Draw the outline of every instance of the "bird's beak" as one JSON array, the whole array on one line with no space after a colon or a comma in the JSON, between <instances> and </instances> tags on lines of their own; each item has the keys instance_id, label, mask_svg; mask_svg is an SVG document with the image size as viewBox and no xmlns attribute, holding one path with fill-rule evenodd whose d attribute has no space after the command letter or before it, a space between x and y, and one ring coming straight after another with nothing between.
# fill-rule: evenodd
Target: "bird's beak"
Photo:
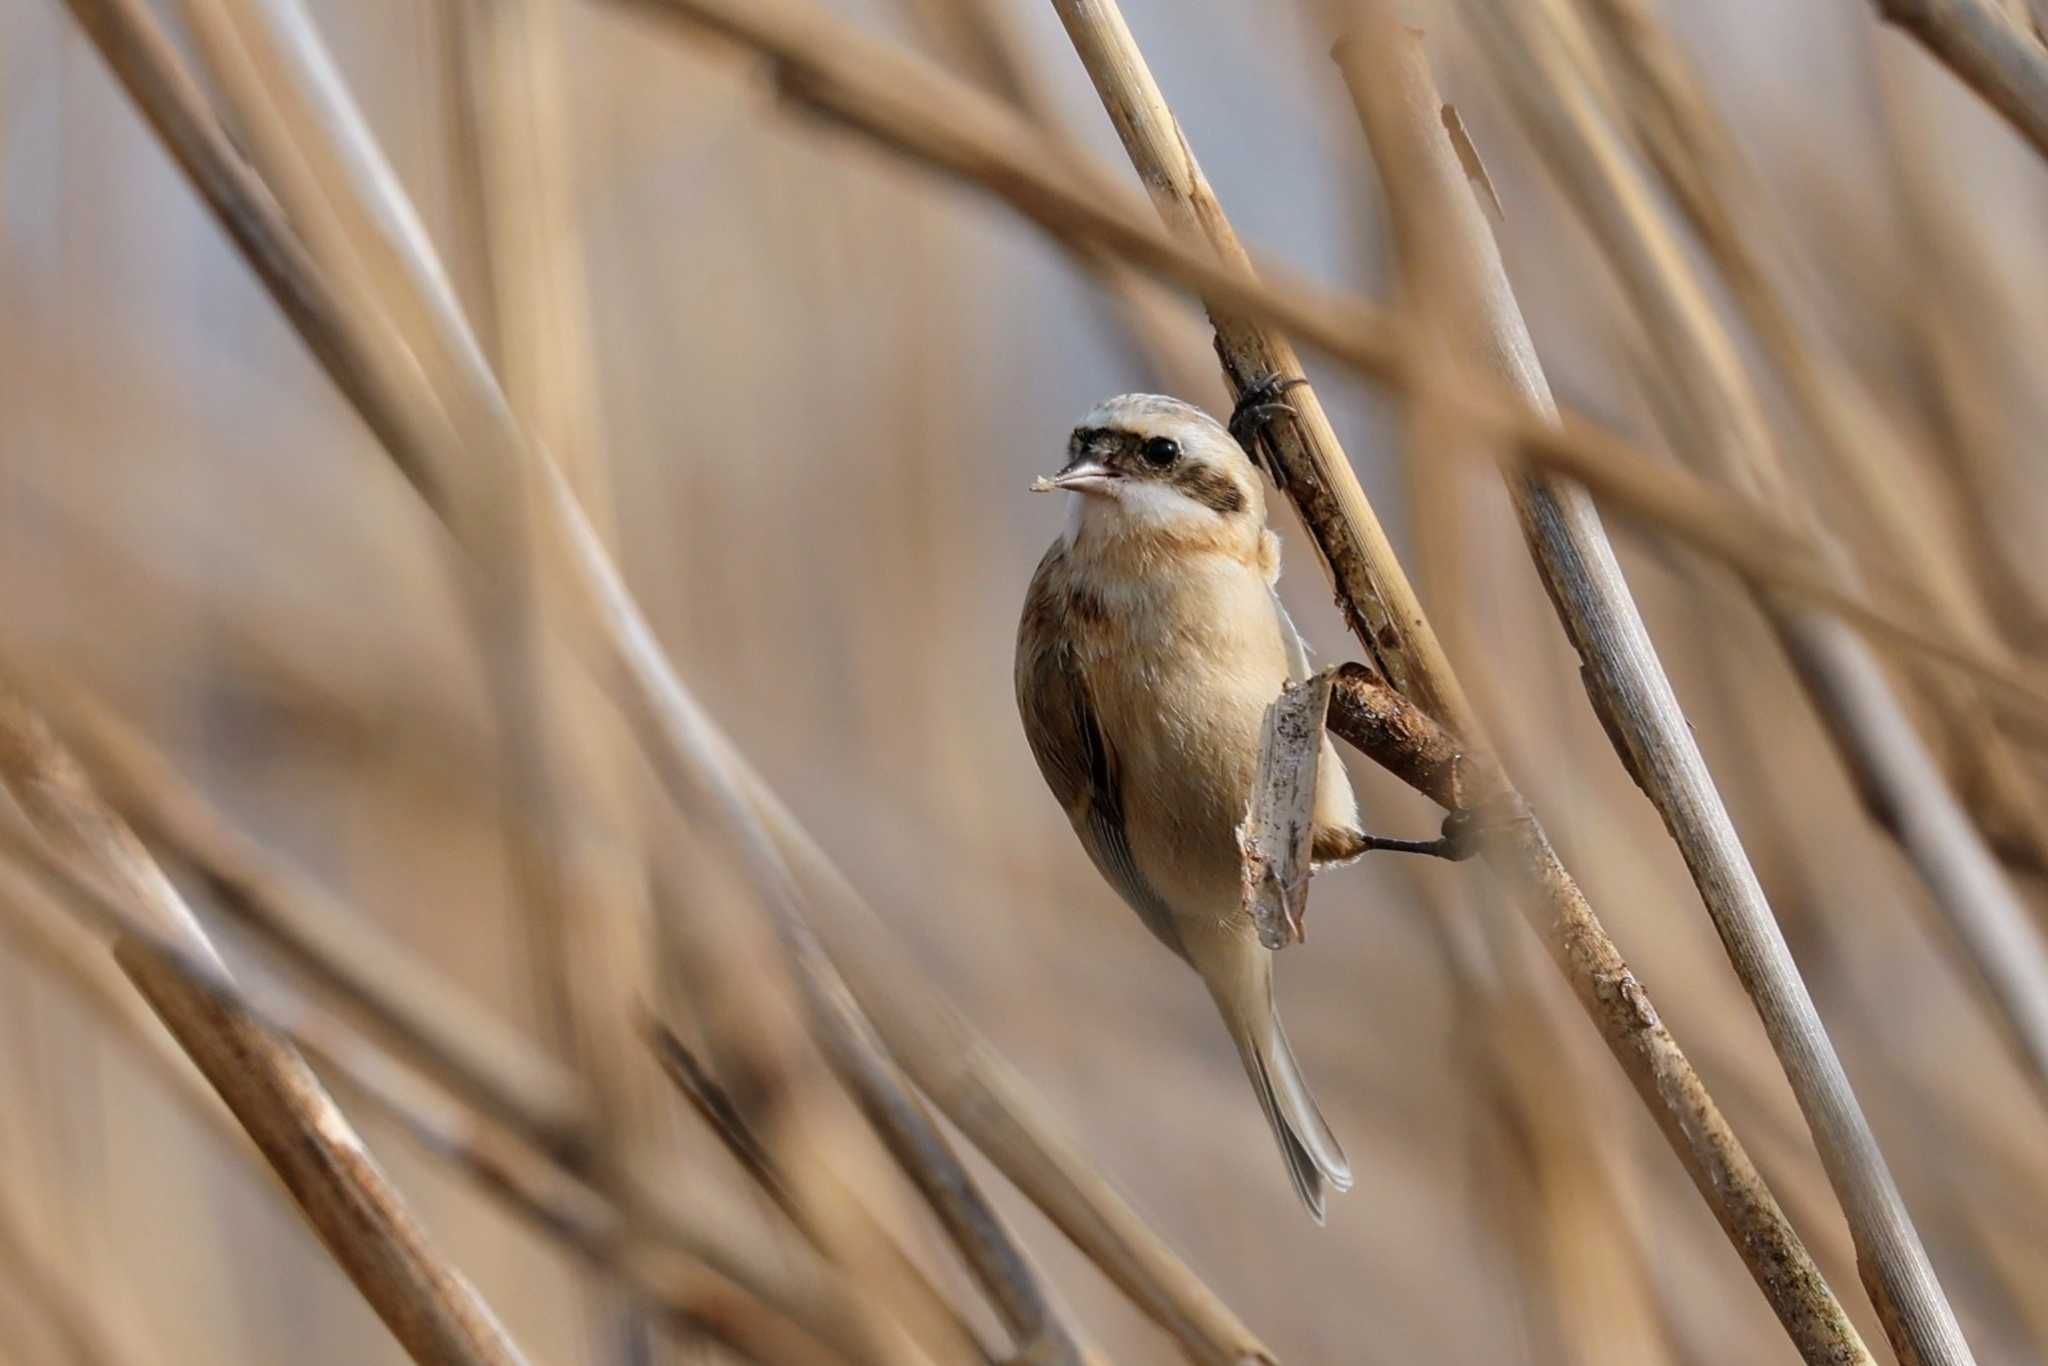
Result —
<instances>
[{"instance_id":1,"label":"bird's beak","mask_svg":"<svg viewBox=\"0 0 2048 1366\"><path fill-rule=\"evenodd\" d=\"M1103 493L1109 490L1122 478L1120 474L1096 460L1084 458L1070 464L1055 476L1038 478L1031 486L1032 491L1047 491L1066 490L1084 493Z\"/></svg>"}]
</instances>

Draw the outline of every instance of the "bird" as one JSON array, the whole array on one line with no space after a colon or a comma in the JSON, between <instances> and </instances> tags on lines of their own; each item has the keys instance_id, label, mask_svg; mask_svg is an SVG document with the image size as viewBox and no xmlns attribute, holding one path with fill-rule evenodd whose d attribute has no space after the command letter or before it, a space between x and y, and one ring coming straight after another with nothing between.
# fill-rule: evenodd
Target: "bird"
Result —
<instances>
[{"instance_id":1,"label":"bird","mask_svg":"<svg viewBox=\"0 0 2048 1366\"><path fill-rule=\"evenodd\" d=\"M1264 713L1286 683L1308 677L1307 649L1276 594L1281 546L1268 528L1262 475L1231 429L1192 404L1160 394L1124 394L1096 404L1070 433L1065 467L1032 488L1068 494L1066 523L1039 563L1027 591L1017 638L1014 681L1023 727L1038 768L1097 870L1157 939L1199 973L1220 1013L1276 1141L1294 1189L1317 1225L1325 1222L1325 1191L1346 1192L1354 1181L1343 1150L1315 1102L1275 1007L1272 958L1241 903L1240 853L1235 834L1255 779ZM1326 736L1318 767L1312 859L1322 865L1355 857L1373 841L1358 834L1358 807L1348 776ZM1260 416L1274 410L1270 386Z\"/></svg>"}]
</instances>

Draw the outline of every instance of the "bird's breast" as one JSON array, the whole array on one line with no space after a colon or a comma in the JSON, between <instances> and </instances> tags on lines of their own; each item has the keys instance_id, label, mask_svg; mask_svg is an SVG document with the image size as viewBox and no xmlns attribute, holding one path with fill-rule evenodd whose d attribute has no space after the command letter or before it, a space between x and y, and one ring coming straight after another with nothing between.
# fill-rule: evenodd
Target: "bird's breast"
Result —
<instances>
[{"instance_id":1,"label":"bird's breast","mask_svg":"<svg viewBox=\"0 0 2048 1366\"><path fill-rule=\"evenodd\" d=\"M1264 712L1287 677L1287 653L1267 584L1255 570L1235 561L1181 567L1173 577L1097 576L1088 583L1097 600L1077 621L1077 651L1105 738L1118 757L1122 803L1132 850L1148 880L1177 907L1212 907L1219 916L1232 912L1238 903L1237 851L1233 834L1252 784Z\"/></svg>"}]
</instances>

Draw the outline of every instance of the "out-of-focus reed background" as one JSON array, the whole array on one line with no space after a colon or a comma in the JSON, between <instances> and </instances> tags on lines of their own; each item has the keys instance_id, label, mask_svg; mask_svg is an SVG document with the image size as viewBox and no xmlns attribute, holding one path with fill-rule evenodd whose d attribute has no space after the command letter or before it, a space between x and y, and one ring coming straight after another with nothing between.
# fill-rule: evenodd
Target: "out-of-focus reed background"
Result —
<instances>
[{"instance_id":1,"label":"out-of-focus reed background","mask_svg":"<svg viewBox=\"0 0 2048 1366\"><path fill-rule=\"evenodd\" d=\"M1145 284L1149 354L1099 276L999 204L779 102L752 56L632 5L534 0L324 0L309 7L519 402L574 436L627 577L677 671L900 936L907 970L940 986L1011 1060L1089 1155L1282 1361L1739 1362L1795 1359L1769 1307L1538 946L1476 866L1375 858L1317 879L1310 940L1279 964L1290 1034L1359 1178L1319 1230L1297 1210L1209 1001L1090 869L1030 761L1011 700L1011 642L1024 586L1061 513L1025 491L1094 399L1167 384L1219 412L1229 403L1194 305ZM0 0L0 661L144 734L236 827L614 1098L595 1143L716 1227L781 1219L637 1048L638 975L568 993L617 1007L611 1033L563 1027L562 949L530 902L568 887L634 904L665 861L716 910L626 733L600 709L575 742L613 798L572 876L535 874L548 826L582 818L534 805L449 537L317 366L57 0ZM1813 348L1853 381L1870 464L1849 470L1822 461L1769 347L1736 330L1787 459L1831 533L1916 616L1952 621L1958 593L1996 647L2025 662L2048 648L2041 236L2048 207L2041 157L1921 48L1859 3L1728 3L1659 8L1758 179L1732 211L1760 227ZM1913 866L1868 810L1741 582L1652 525L1613 515L1615 543L1696 732L1977 1361L2048 1361L2048 1107ZM0 933L0 1359L121 1363L402 1361L404 1353L140 1017L119 1026L43 950L87 937L16 879ZM1880 1360L1891 1353L1795 1100L1671 842L1609 745L1489 462L1439 472L1438 524L1424 536L1387 396L1311 352L1314 378L1410 568L1528 797ZM1329 49L1331 13L1292 6L1129 0L1124 12L1224 205L1254 249L1334 285L1391 297L1378 175ZM1504 208L1495 233L1559 397L1661 451L1675 407L1654 334L1551 176L1516 80L1445 6L1416 16ZM630 1295L338 1081L335 1094L439 1246L537 1362L631 1360ZM2048 913L2035 827L1982 776L1987 750L2041 803L2039 750L1961 719L1937 669L1889 670L2040 930ZM1106 1361L1174 1361L1176 1348L987 1166L974 1166ZM1041 114L1121 171L1124 155L1051 6L988 0ZM987 84L991 68L952 3L833 4L871 34ZM1311 548L1283 510L1287 602L1322 659L1355 657ZM220 887L167 858L237 969L321 993L218 907ZM1371 828L1426 835L1435 810L1350 754ZM961 1304L973 1298L897 1193L863 1186ZM1453 961L1480 924L1510 1005L1477 1003ZM661 1352L731 1359L704 1326L654 1328ZM1903 546L1871 490L1901 496L1921 543Z\"/></svg>"}]
</instances>

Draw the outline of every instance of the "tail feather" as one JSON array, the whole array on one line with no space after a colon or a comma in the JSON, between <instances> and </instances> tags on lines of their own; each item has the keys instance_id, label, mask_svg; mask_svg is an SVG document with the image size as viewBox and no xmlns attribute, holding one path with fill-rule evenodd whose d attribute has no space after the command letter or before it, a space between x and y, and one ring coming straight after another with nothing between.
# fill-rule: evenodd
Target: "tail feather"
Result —
<instances>
[{"instance_id":1,"label":"tail feather","mask_svg":"<svg viewBox=\"0 0 2048 1366\"><path fill-rule=\"evenodd\" d=\"M1350 1191L1354 1180L1344 1152L1317 1105L1302 1074L1279 1017L1276 1012L1270 1016L1272 1027L1270 1051L1266 1061L1281 1114L1285 1116L1291 1135L1306 1150L1330 1185L1340 1193Z\"/></svg>"},{"instance_id":2,"label":"tail feather","mask_svg":"<svg viewBox=\"0 0 2048 1366\"><path fill-rule=\"evenodd\" d=\"M1327 1220L1324 1190L1325 1177L1315 1158L1296 1135L1287 1117L1281 1111L1264 1058L1254 1052L1247 1057L1247 1069L1297 1194L1315 1223L1320 1226Z\"/></svg>"},{"instance_id":3,"label":"tail feather","mask_svg":"<svg viewBox=\"0 0 2048 1366\"><path fill-rule=\"evenodd\" d=\"M1228 990L1214 977L1209 980L1296 1190L1312 1218L1320 1225L1325 1221L1324 1185L1341 1193L1350 1189L1354 1181L1346 1158L1308 1089L1272 1001L1270 959L1263 949L1251 948L1252 970L1235 974L1237 990Z\"/></svg>"}]
</instances>

